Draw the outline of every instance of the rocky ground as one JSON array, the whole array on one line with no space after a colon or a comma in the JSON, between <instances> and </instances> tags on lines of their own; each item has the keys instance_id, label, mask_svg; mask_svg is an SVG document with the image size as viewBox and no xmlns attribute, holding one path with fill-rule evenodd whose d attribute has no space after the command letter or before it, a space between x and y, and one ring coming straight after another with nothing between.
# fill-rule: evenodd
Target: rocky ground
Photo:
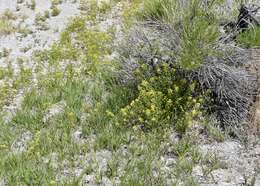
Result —
<instances>
[{"instance_id":1,"label":"rocky ground","mask_svg":"<svg viewBox=\"0 0 260 186\"><path fill-rule=\"evenodd\" d=\"M0 34L0 68L13 68L15 73L20 73L19 64L21 60L31 68L36 64L32 56L34 52L39 50L48 49L53 43L59 39L61 33L72 17L80 14L80 2L76 0L66 0L55 5L60 11L59 13L53 13L52 2L49 0L36 0L34 6L33 1L27 0L20 0L14 1L0 0L0 15L8 17L8 21L13 29L11 34ZM250 133L244 143L243 141L229 138L221 142L210 138L208 134L203 133L203 129L199 128L194 131L199 133L195 135L201 140L198 147L203 156L210 155L209 162L217 160L217 162L210 172L202 165L195 166L192 170L192 174L197 180L200 185L222 186L253 185L260 185L260 142L259 138L256 134ZM82 138L82 131L79 129L74 132L72 137L77 143L88 145L91 150L85 154L80 154L75 158L73 168L67 166L66 161L61 162L64 165L57 165L57 154L53 153L47 157L43 157L42 160L48 162L53 168L63 167L63 170L57 170L56 180L65 180L69 177L82 177L80 185L120 185L119 178L112 181L107 177L102 177L99 183L96 181L97 177L95 174L85 174L86 166L92 164L96 172L106 172L111 168L107 165L112 161L117 161L120 165L118 169L119 176L124 173L124 169L128 162L132 157L130 151L132 147L127 145L123 146L116 152L112 152L106 149L97 151L91 148L96 138L95 133L87 138ZM161 144L167 148L166 152L158 158L158 162L156 162L165 173L166 177L171 177L172 171L171 169L176 162L176 157L168 148L169 144ZM13 99L3 110L5 120L7 124L19 109L23 101L23 94L25 90L22 89L17 91ZM25 131L22 135L17 138L12 145L11 148L14 153L20 153L27 150L27 146L35 136L29 131ZM119 38L120 34L120 16L113 13L100 23L99 27L102 31L106 30L112 25L117 25L116 30ZM48 112L43 119L44 122L64 111L67 102L61 101L49 107ZM173 133L169 139L170 147L174 145L179 139ZM120 11L122 6L119 4L113 11ZM0 186L5 185L4 179L0 180ZM113 55L107 57L113 58ZM255 118L259 118L258 114ZM154 173L156 177L156 170Z\"/></svg>"},{"instance_id":2,"label":"rocky ground","mask_svg":"<svg viewBox=\"0 0 260 186\"><path fill-rule=\"evenodd\" d=\"M12 61L12 65L18 58L30 58L33 52L37 50L41 50L49 47L54 42L59 38L60 32L64 29L70 18L79 14L80 13L79 6L79 2L71 0L72 1L67 0L62 3L57 5L57 7L61 12L57 15L51 15L52 11L51 7L52 5L51 0L44 1L40 0L36 0L34 9L31 7L32 1L28 0L20 1L10 1L0 0L0 15L4 15L10 11L13 17L10 21L10 24L17 29L13 34L6 36L2 36L0 44L1 52L8 51L8 55L0 59L1 66L7 65L7 61ZM45 15L49 13L49 16Z\"/></svg>"},{"instance_id":3,"label":"rocky ground","mask_svg":"<svg viewBox=\"0 0 260 186\"><path fill-rule=\"evenodd\" d=\"M34 52L49 48L52 44L60 38L60 34L72 17L80 14L80 5L79 1L69 0L59 3L56 6L60 12L56 15L52 15L52 1L50 0L45 1L41 0L31 1L30 0L12 1L0 0L0 13L1 17L7 16L7 20L11 27L11 34L6 34L4 33L0 34L0 67L8 68L9 65L13 69L14 73L19 74L20 70L19 63L22 63L29 68L34 69L35 63L34 59L32 57ZM10 122L10 120L22 103L24 90L19 90L17 94L11 102L5 109L5 120Z\"/></svg>"}]
</instances>

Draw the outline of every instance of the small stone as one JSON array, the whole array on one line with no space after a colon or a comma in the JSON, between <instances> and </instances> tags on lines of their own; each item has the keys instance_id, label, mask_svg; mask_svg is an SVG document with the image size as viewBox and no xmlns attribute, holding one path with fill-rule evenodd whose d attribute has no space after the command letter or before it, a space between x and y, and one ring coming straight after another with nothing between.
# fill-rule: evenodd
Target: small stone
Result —
<instances>
[{"instance_id":1,"label":"small stone","mask_svg":"<svg viewBox=\"0 0 260 186\"><path fill-rule=\"evenodd\" d=\"M81 181L81 184L79 185L84 186L91 186L89 185L93 186L97 186L98 185L95 180L95 175L84 175Z\"/></svg>"},{"instance_id":2,"label":"small stone","mask_svg":"<svg viewBox=\"0 0 260 186\"><path fill-rule=\"evenodd\" d=\"M0 186L7 186L6 182L5 184L5 179L1 177L0 178Z\"/></svg>"},{"instance_id":3,"label":"small stone","mask_svg":"<svg viewBox=\"0 0 260 186\"><path fill-rule=\"evenodd\" d=\"M110 179L106 177L102 177L101 186L112 186L113 185Z\"/></svg>"},{"instance_id":4,"label":"small stone","mask_svg":"<svg viewBox=\"0 0 260 186\"><path fill-rule=\"evenodd\" d=\"M46 123L52 118L59 114L62 114L60 113L64 112L64 110L66 106L66 102L65 101L61 101L51 106L48 110L43 119L43 122Z\"/></svg>"},{"instance_id":5,"label":"small stone","mask_svg":"<svg viewBox=\"0 0 260 186\"><path fill-rule=\"evenodd\" d=\"M77 142L83 141L82 140L82 131L78 130L76 131L72 134L72 136L73 140Z\"/></svg>"},{"instance_id":6,"label":"small stone","mask_svg":"<svg viewBox=\"0 0 260 186\"><path fill-rule=\"evenodd\" d=\"M18 138L16 140L12 145L11 147L12 151L16 153L20 153L26 151L28 146L28 144L31 140L33 136L33 135L30 131L26 131L28 132L25 132Z\"/></svg>"},{"instance_id":7,"label":"small stone","mask_svg":"<svg viewBox=\"0 0 260 186\"><path fill-rule=\"evenodd\" d=\"M166 158L166 165L167 167L171 167L176 163L176 159L172 158L168 158L167 160Z\"/></svg>"},{"instance_id":8,"label":"small stone","mask_svg":"<svg viewBox=\"0 0 260 186\"><path fill-rule=\"evenodd\" d=\"M103 150L96 153L96 158L99 168L101 172L106 172L107 168L107 164L110 159L112 158L112 153L110 151L106 150Z\"/></svg>"}]
</instances>

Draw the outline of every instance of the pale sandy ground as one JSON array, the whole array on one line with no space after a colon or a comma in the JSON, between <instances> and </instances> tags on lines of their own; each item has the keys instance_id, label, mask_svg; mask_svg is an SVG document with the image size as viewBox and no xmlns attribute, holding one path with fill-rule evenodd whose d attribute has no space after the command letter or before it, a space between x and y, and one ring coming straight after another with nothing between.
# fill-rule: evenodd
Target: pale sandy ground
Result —
<instances>
[{"instance_id":1,"label":"pale sandy ground","mask_svg":"<svg viewBox=\"0 0 260 186\"><path fill-rule=\"evenodd\" d=\"M17 20L12 21L14 25L20 25L31 30L33 32L25 37L22 36L22 34L16 33L6 36L0 38L0 51L4 49L11 50L9 56L5 58L0 59L0 66L6 66L7 61L11 61L14 66L17 58L22 58L24 57L29 58L35 50L39 50L41 49L48 48L53 42L59 38L60 33L68 22L70 18L80 13L79 6L79 2L72 0L67 0L62 2L58 7L61 11L59 15L54 17L50 16L46 21L47 30L43 30L36 25L35 20L36 15L40 13L42 16L46 10L50 12L51 2L50 0L36 0L36 5L35 10L30 9L27 5L32 1L26 0L22 3L19 3L15 0L0 0L0 15L4 13L6 10L10 10L17 16ZM22 49L27 47L28 49L26 52ZM17 11L17 7L19 7L19 11Z\"/></svg>"},{"instance_id":2,"label":"pale sandy ground","mask_svg":"<svg viewBox=\"0 0 260 186\"><path fill-rule=\"evenodd\" d=\"M80 14L79 5L79 0L66 0L57 6L61 11L59 15L55 16L51 16L44 22L44 26L41 26L36 23L35 19L38 14L44 15L44 11L49 11L51 15L51 0L36 0L35 10L33 10L27 5L31 5L31 0L23 0L21 4L16 0L0 0L0 16L4 14L6 11L10 11L16 16L16 20L11 20L12 25L16 27L25 28L31 30L30 34L23 36L23 34L16 32L8 35L0 36L0 53L7 50L9 54L7 56L0 58L0 67L6 67L10 64L15 73L19 73L19 61L21 58L24 62L23 64L27 66L32 69L34 68L35 62L32 58L33 52L40 50L49 48L55 41L59 39L60 34L64 29L67 24L71 18L75 16ZM24 90L19 90L17 95L14 98L12 103L5 108L6 114L5 118L7 122L11 120L12 117L19 108L23 100L23 96Z\"/></svg>"}]
</instances>

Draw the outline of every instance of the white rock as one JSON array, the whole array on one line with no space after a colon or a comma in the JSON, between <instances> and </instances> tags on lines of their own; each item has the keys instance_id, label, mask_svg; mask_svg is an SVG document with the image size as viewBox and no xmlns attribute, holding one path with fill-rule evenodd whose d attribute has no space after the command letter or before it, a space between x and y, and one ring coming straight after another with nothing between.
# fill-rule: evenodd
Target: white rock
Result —
<instances>
[{"instance_id":1,"label":"white rock","mask_svg":"<svg viewBox=\"0 0 260 186\"><path fill-rule=\"evenodd\" d=\"M97 186L98 185L95 180L95 175L84 175L81 181L80 185L83 186Z\"/></svg>"},{"instance_id":2,"label":"white rock","mask_svg":"<svg viewBox=\"0 0 260 186\"><path fill-rule=\"evenodd\" d=\"M43 118L43 122L45 123L49 121L52 118L63 112L64 112L64 110L66 106L66 102L65 101L61 101L53 105L49 108L47 112Z\"/></svg>"},{"instance_id":3,"label":"white rock","mask_svg":"<svg viewBox=\"0 0 260 186\"><path fill-rule=\"evenodd\" d=\"M106 172L107 168L108 161L112 158L112 153L110 151L106 150L101 150L103 151L96 152L96 157L95 157L98 164L98 165L100 172Z\"/></svg>"},{"instance_id":4,"label":"white rock","mask_svg":"<svg viewBox=\"0 0 260 186\"><path fill-rule=\"evenodd\" d=\"M33 134L29 131L25 131L27 132L22 133L22 135L18 138L16 140L11 146L12 151L16 153L20 153L26 151L28 147L28 143L32 140Z\"/></svg>"}]
</instances>

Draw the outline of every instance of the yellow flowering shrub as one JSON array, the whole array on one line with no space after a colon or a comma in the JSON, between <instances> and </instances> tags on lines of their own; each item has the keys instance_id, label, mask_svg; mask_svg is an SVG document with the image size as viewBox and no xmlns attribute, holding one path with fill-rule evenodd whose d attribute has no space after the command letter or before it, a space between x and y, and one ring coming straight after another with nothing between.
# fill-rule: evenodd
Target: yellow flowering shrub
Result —
<instances>
[{"instance_id":1,"label":"yellow flowering shrub","mask_svg":"<svg viewBox=\"0 0 260 186\"><path fill-rule=\"evenodd\" d=\"M183 132L191 125L194 118L200 116L200 111L199 111L202 100L200 96L195 94L196 87L195 83L188 82L184 79L179 78L174 69L169 68L168 64L165 64L157 68L157 74L151 77L145 78L143 79L138 87L138 94L136 98L128 105L121 110L122 121L127 125L132 126L139 126L143 129L147 130L168 125L173 125L178 132Z\"/></svg>"}]
</instances>

